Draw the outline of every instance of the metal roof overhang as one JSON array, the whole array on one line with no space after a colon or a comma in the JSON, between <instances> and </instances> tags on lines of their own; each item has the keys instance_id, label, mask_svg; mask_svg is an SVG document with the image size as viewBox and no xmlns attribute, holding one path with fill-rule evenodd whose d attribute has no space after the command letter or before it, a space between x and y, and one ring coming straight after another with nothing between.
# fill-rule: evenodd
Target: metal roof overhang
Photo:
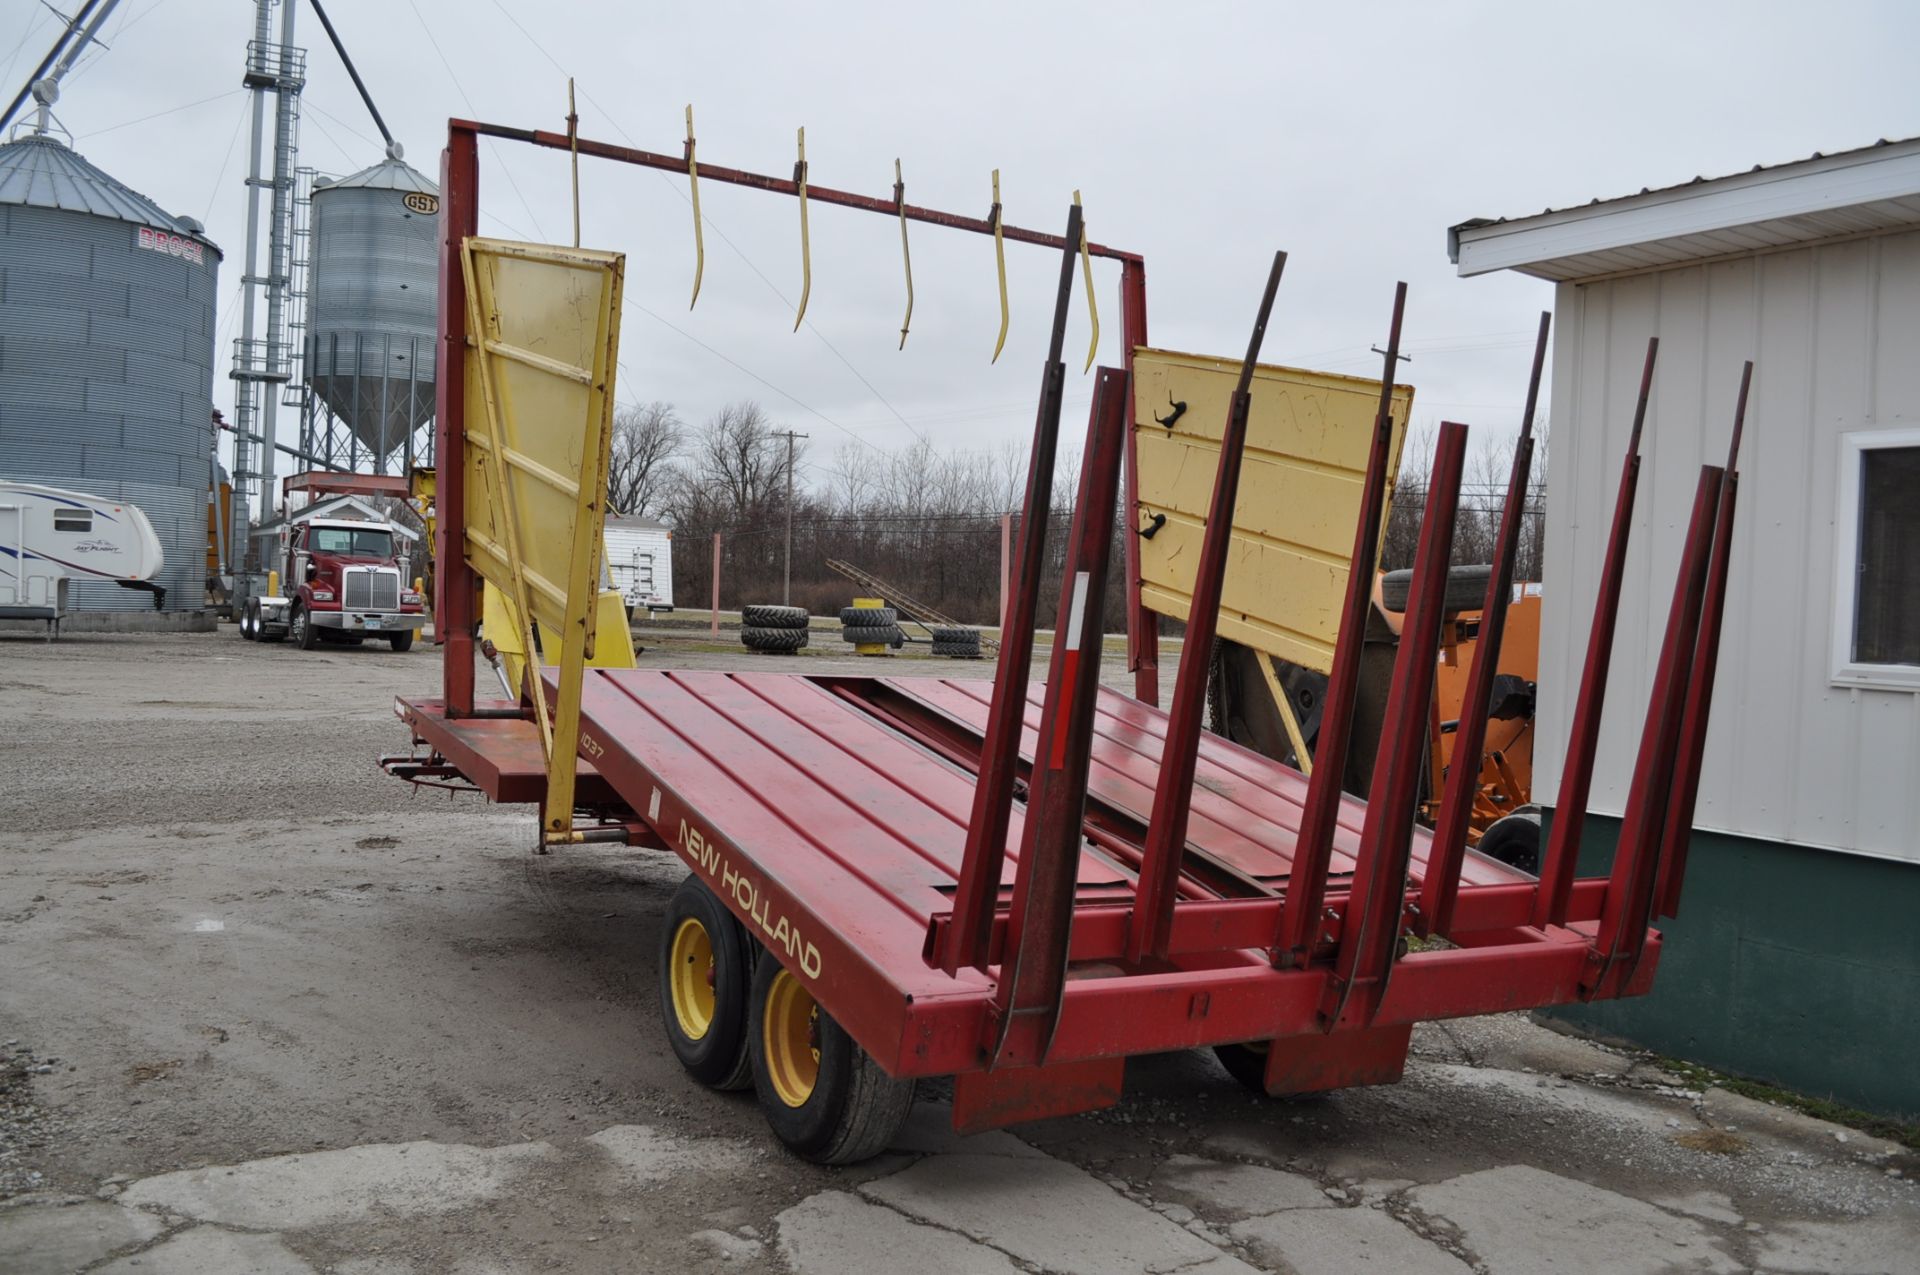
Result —
<instances>
[{"instance_id":1,"label":"metal roof overhang","mask_svg":"<svg viewBox=\"0 0 1920 1275\"><path fill-rule=\"evenodd\" d=\"M1468 221L1448 229L1449 255L1462 278L1509 269L1550 281L1567 281L1664 267L1920 226L1920 138L1766 168L1518 219Z\"/></svg>"}]
</instances>

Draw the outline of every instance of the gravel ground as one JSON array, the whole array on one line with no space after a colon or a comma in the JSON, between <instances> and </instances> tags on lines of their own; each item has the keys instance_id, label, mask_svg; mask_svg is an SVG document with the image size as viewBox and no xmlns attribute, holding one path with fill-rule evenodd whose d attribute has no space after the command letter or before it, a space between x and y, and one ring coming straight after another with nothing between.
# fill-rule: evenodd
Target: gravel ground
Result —
<instances>
[{"instance_id":1,"label":"gravel ground","mask_svg":"<svg viewBox=\"0 0 1920 1275\"><path fill-rule=\"evenodd\" d=\"M841 1246L898 1229L928 1250L892 1268L951 1269L938 1246L965 1242L969 1269L1072 1269L1017 1224L1061 1217L1091 1188L1126 1211L1211 1245L1207 1270L1320 1269L1299 1218L1233 1204L1233 1173L1289 1173L1420 1249L1409 1269L1528 1270L1477 1219L1469 1185L1512 1195L1511 1173L1532 1173L1686 1226L1687 1261L1643 1269L1892 1270L1920 1246L1913 1159L1886 1143L1721 1093L1686 1091L1636 1057L1553 1034L1516 1015L1420 1027L1404 1083L1292 1104L1250 1099L1203 1053L1135 1059L1120 1108L959 1143L939 1132L941 1086L924 1086L917 1132L895 1153L853 1171L818 1171L779 1152L749 1096L714 1094L687 1083L657 1030L653 971L659 912L683 871L660 853L600 847L534 858L530 814L411 789L378 773L371 759L407 743L390 710L394 695L431 692L440 668L432 649L339 648L311 653L241 642L230 629L195 637L76 635L55 645L0 637L0 719L9 765L0 851L0 1201L0 1270L113 1269L135 1252L154 1270L336 1270L346 1275L537 1269L835 1270ZM642 657L649 664L990 677L990 662L862 659L833 651L780 660L665 640ZM914 1186L998 1154L1036 1174L1030 1199L985 1221L945 1218ZM242 1182L247 1200L335 1200L271 1220L279 1235L208 1184ZM374 1208L326 1192L406 1164L414 1197L389 1183ZM52 1218L108 1236L74 1260L41 1238Z\"/></svg>"}]
</instances>

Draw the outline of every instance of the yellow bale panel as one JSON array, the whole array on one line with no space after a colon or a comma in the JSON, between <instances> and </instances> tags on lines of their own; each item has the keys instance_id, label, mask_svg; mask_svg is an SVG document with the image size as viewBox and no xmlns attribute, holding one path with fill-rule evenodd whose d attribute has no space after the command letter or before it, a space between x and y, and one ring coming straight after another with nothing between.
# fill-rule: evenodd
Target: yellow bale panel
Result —
<instances>
[{"instance_id":1,"label":"yellow bale panel","mask_svg":"<svg viewBox=\"0 0 1920 1275\"><path fill-rule=\"evenodd\" d=\"M1330 667L1380 390L1379 381L1261 364L1252 382L1248 429L1218 631L1221 637L1320 671ZM1227 414L1240 367L1235 360L1142 349L1134 364L1137 412L1134 429L1139 471L1139 500L1134 525L1143 529L1160 513L1167 520L1151 539L1141 541L1142 598L1149 610L1186 620ZM1389 501L1412 402L1412 387L1395 385L1391 402L1393 429L1389 469ZM1174 401L1188 405L1170 429L1155 420L1171 413Z\"/></svg>"}]
</instances>

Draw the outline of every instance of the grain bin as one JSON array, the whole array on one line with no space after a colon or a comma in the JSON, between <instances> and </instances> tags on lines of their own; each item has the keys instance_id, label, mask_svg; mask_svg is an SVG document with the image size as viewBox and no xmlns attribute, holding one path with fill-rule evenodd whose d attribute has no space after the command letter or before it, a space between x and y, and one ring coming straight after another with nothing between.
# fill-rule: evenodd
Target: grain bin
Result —
<instances>
[{"instance_id":1,"label":"grain bin","mask_svg":"<svg viewBox=\"0 0 1920 1275\"><path fill-rule=\"evenodd\" d=\"M305 365L310 387L367 451L365 466L382 473L390 456L399 470L414 456L410 440L434 414L439 201L437 186L394 155L349 177L315 183L311 201L312 257Z\"/></svg>"},{"instance_id":2,"label":"grain bin","mask_svg":"<svg viewBox=\"0 0 1920 1275\"><path fill-rule=\"evenodd\" d=\"M155 582L166 587L165 610L192 610L204 605L212 376L219 251L196 220L170 214L44 133L0 144L0 476L119 498L144 510L161 542L166 564ZM151 610L152 597L108 584L74 582L70 599L75 610Z\"/></svg>"}]
</instances>

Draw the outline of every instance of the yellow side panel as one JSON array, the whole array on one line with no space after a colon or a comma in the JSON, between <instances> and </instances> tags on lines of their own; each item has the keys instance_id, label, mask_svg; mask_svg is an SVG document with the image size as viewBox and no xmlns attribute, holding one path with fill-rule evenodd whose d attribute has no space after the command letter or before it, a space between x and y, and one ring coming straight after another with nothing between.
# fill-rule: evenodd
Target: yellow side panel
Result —
<instances>
[{"instance_id":1,"label":"yellow side panel","mask_svg":"<svg viewBox=\"0 0 1920 1275\"><path fill-rule=\"evenodd\" d=\"M481 628L492 642L504 665L509 685L524 689L526 664L517 612L510 598L495 585L483 584ZM586 667L631 668L638 664L627 619L624 597L616 590L603 590L598 596L596 608L599 625L599 638L593 656L585 661ZM540 639L544 650L552 640L551 634L543 631Z\"/></svg>"},{"instance_id":2,"label":"yellow side panel","mask_svg":"<svg viewBox=\"0 0 1920 1275\"><path fill-rule=\"evenodd\" d=\"M1219 636L1323 672L1330 667L1380 390L1379 381L1261 364L1253 380L1249 424L1218 630ZM1142 349L1134 361L1139 498L1133 526L1144 529L1158 513L1167 520L1151 539L1141 541L1142 598L1148 609L1185 621L1219 459L1220 442L1240 366L1239 361ZM1389 502L1412 403L1412 387L1396 384L1392 398L1393 436L1388 474ZM1155 422L1181 400L1188 406L1170 429Z\"/></svg>"},{"instance_id":3,"label":"yellow side panel","mask_svg":"<svg viewBox=\"0 0 1920 1275\"><path fill-rule=\"evenodd\" d=\"M466 495L467 554L476 571L510 595L513 591L510 543L516 538L533 618L553 633L564 629L568 585L576 577L598 584L609 432L610 392L624 258L620 254L478 239L469 240L480 316L488 345L509 501L495 491L486 403L477 348L467 350ZM590 522L583 544L591 546L591 565L576 561L576 521ZM586 610L589 651L594 630L594 608ZM507 508L514 511L516 537L508 536Z\"/></svg>"}]
</instances>

